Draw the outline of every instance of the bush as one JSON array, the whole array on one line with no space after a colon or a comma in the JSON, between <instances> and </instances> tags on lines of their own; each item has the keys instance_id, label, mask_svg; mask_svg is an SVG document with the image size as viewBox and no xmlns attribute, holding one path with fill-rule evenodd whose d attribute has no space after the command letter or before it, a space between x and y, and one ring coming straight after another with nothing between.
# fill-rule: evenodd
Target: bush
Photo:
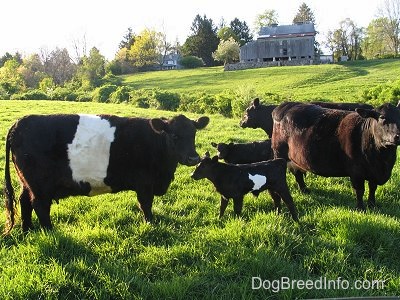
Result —
<instances>
[{"instance_id":1,"label":"bush","mask_svg":"<svg viewBox=\"0 0 400 300\"><path fill-rule=\"evenodd\" d=\"M179 62L179 64L183 66L185 68L190 68L188 69L202 67L206 64L204 62L201 58L194 56L185 56L187 57L183 57Z\"/></svg>"},{"instance_id":2,"label":"bush","mask_svg":"<svg viewBox=\"0 0 400 300\"><path fill-rule=\"evenodd\" d=\"M119 86L122 84L122 79L120 77L116 76L115 75L111 73L107 73L102 79L102 85L107 85L107 84Z\"/></svg>"},{"instance_id":3,"label":"bush","mask_svg":"<svg viewBox=\"0 0 400 300\"><path fill-rule=\"evenodd\" d=\"M29 91L22 93L13 94L11 97L11 100L47 100L49 99L47 95L47 94L40 90L29 90Z\"/></svg>"},{"instance_id":4,"label":"bush","mask_svg":"<svg viewBox=\"0 0 400 300\"><path fill-rule=\"evenodd\" d=\"M1 85L0 87L0 100L6 100L10 99L10 95Z\"/></svg>"},{"instance_id":5,"label":"bush","mask_svg":"<svg viewBox=\"0 0 400 300\"><path fill-rule=\"evenodd\" d=\"M232 115L235 117L241 118L242 117L245 110L256 96L255 90L254 87L250 86L241 86L235 91L233 100L231 106L232 104Z\"/></svg>"},{"instance_id":6,"label":"bush","mask_svg":"<svg viewBox=\"0 0 400 300\"><path fill-rule=\"evenodd\" d=\"M61 87L59 86L52 90L49 96L51 99L56 100L61 100L74 101L77 99L77 95L75 91L72 90L65 87Z\"/></svg>"},{"instance_id":7,"label":"bush","mask_svg":"<svg viewBox=\"0 0 400 300\"><path fill-rule=\"evenodd\" d=\"M143 89L139 89L139 90L132 91L129 93L130 99L130 103L131 103L135 106L141 108L148 108L150 107L149 100L151 97L151 92L147 90Z\"/></svg>"},{"instance_id":8,"label":"bush","mask_svg":"<svg viewBox=\"0 0 400 300\"><path fill-rule=\"evenodd\" d=\"M375 106L378 106L388 102L397 105L397 103L400 99L400 80L393 82L389 82L377 85L368 89L362 90L361 96L363 100Z\"/></svg>"},{"instance_id":9,"label":"bush","mask_svg":"<svg viewBox=\"0 0 400 300\"><path fill-rule=\"evenodd\" d=\"M153 94L154 100L156 101L155 106L156 109L176 111L179 106L180 102L180 98L179 94L166 91L162 90L155 90Z\"/></svg>"},{"instance_id":10,"label":"bush","mask_svg":"<svg viewBox=\"0 0 400 300\"><path fill-rule=\"evenodd\" d=\"M119 86L110 96L110 102L117 103L126 102L124 101L129 101L130 97L130 94L129 94L131 90L129 87L125 86Z\"/></svg>"},{"instance_id":11,"label":"bush","mask_svg":"<svg viewBox=\"0 0 400 300\"><path fill-rule=\"evenodd\" d=\"M92 94L91 92L81 91L82 92L78 92L77 95L76 101L81 102L88 102L92 101Z\"/></svg>"},{"instance_id":12,"label":"bush","mask_svg":"<svg viewBox=\"0 0 400 300\"><path fill-rule=\"evenodd\" d=\"M111 93L115 92L117 88L117 86L112 84L107 84L96 88L93 92L92 97L93 101L97 102L101 102L104 103L109 101Z\"/></svg>"},{"instance_id":13,"label":"bush","mask_svg":"<svg viewBox=\"0 0 400 300\"><path fill-rule=\"evenodd\" d=\"M227 90L223 92L216 95L215 96L215 101L214 105L218 113L226 117L232 117L232 99L234 99L234 93L229 90Z\"/></svg>"}]
</instances>

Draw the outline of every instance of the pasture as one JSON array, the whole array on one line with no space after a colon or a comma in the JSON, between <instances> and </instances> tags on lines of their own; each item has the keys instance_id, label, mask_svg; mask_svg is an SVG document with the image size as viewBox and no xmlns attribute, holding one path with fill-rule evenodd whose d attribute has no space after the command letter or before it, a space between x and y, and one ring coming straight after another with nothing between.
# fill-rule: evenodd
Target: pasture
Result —
<instances>
[{"instance_id":1,"label":"pasture","mask_svg":"<svg viewBox=\"0 0 400 300\"><path fill-rule=\"evenodd\" d=\"M228 90L236 91L252 89L262 100L264 94L273 93L284 99L291 99L301 101L319 100L357 102L361 101L361 95L362 91L388 81L394 81L398 79L400 66L400 60L396 59L375 60L348 62L340 64L268 68L224 72L222 67L204 68L189 70L177 70L142 73L123 76L125 84L137 89L151 89L155 87L174 92L187 93L203 92L209 94L216 94Z\"/></svg>"},{"instance_id":2,"label":"pasture","mask_svg":"<svg viewBox=\"0 0 400 300\"><path fill-rule=\"evenodd\" d=\"M0 299L256 299L260 298L283 299L358 296L400 295L400 266L398 252L400 241L400 165L397 161L390 181L377 189L377 209L363 213L354 210L355 200L348 178L321 178L308 173L306 180L312 192L308 196L300 193L292 176L288 173L288 184L299 212L300 224L293 222L285 205L281 216L273 212L273 203L268 193L262 193L257 199L250 195L245 196L242 218L235 218L231 201L222 220L218 219L220 197L208 180L195 181L189 177L195 167L179 166L167 195L155 198L153 209L155 220L152 224L144 223L134 191L90 197L72 197L52 206L51 217L55 228L52 232L34 231L22 236L18 215L16 226L9 237L0 238ZM139 109L123 104L78 103L41 101L0 101L0 183L4 178L4 143L7 130L14 121L26 114L73 113L105 113L125 116L166 117L176 113ZM239 119L230 119L211 114L209 127L197 133L196 144L198 153L203 154L208 150L215 155L211 142L241 142L264 139L264 133L260 130L239 128ZM311 280L316 284L310 289L304 285L278 286L273 280ZM252 289L252 277L258 277L265 281L264 288ZM4 229L5 213L0 215L0 230ZM16 175L12 173L13 183L18 193ZM384 281L383 287L373 284L373 280ZM317 285L325 280L331 282L330 286ZM0 207L4 212L4 199L1 195ZM184 114L194 119L200 115ZM34 213L34 225L39 225ZM259 280L255 279L255 287L259 286Z\"/></svg>"}]
</instances>

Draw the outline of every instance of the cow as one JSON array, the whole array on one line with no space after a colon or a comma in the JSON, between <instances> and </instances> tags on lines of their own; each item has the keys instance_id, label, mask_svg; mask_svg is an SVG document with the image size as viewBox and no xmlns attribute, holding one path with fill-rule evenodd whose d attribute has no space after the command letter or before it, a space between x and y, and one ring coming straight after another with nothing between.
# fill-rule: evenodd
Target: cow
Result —
<instances>
[{"instance_id":1,"label":"cow","mask_svg":"<svg viewBox=\"0 0 400 300\"><path fill-rule=\"evenodd\" d=\"M273 127L272 111L278 106L276 105L266 105L260 104L259 99L257 98L253 100L251 105L246 109L245 114L240 123L240 126L244 128L248 127L253 128L260 128L264 130L270 138L272 137ZM357 108L372 109L374 108L370 105L362 103L341 103L327 102L315 101L310 103L312 103L321 107L350 111L353 111ZM304 182L305 172L296 167L297 166L290 162L288 164L288 168L290 172L294 174L297 182L302 193L310 193Z\"/></svg>"},{"instance_id":2,"label":"cow","mask_svg":"<svg viewBox=\"0 0 400 300\"><path fill-rule=\"evenodd\" d=\"M278 105L266 105L260 104L259 98L255 98L250 105L245 111L244 115L240 122L240 126L243 128L251 128L255 129L260 128L264 130L270 138L272 137L273 125L272 112ZM367 104L361 103L343 103L315 101L310 103L317 105L321 107L350 111L355 111L356 108L373 109L373 106Z\"/></svg>"},{"instance_id":3,"label":"cow","mask_svg":"<svg viewBox=\"0 0 400 300\"><path fill-rule=\"evenodd\" d=\"M272 112L278 105L264 105L260 104L259 98L255 98L252 102L250 106L246 109L243 117L240 122L240 126L243 128L254 128L252 129L260 128L264 130L270 138L272 136L273 124L272 115L271 117Z\"/></svg>"},{"instance_id":4,"label":"cow","mask_svg":"<svg viewBox=\"0 0 400 300\"><path fill-rule=\"evenodd\" d=\"M363 199L365 181L368 181L369 188L368 205L372 209L375 205L375 193L377 186L386 183L390 177L396 158L397 147L400 142L400 109L391 104L385 104L374 109L357 108L354 112L323 108L317 105L291 102L285 102L276 108L273 113L274 123L272 141L272 148L275 158L283 158L290 161L303 171L309 171L315 174L327 177L349 177L356 196L356 209L365 210ZM295 177L299 185L304 184L298 181L299 177Z\"/></svg>"},{"instance_id":5,"label":"cow","mask_svg":"<svg viewBox=\"0 0 400 300\"><path fill-rule=\"evenodd\" d=\"M195 130L204 128L209 122L209 117L202 117L195 121L189 119L182 114L169 119L155 118L151 119L122 117L110 115L58 114L54 115L31 115L23 117L10 128L6 141L5 190L8 227L6 233L14 227L14 192L10 176L10 153L21 183L22 191L20 198L22 228L24 232L33 228L32 219L32 209L36 214L43 229L51 229L50 208L52 201L70 196L83 195L90 196L105 193L115 193L126 190L136 191L138 200L146 221L152 221L153 215L151 210L154 195L164 195L173 179L178 163L190 166L196 165L201 160L195 149Z\"/></svg>"},{"instance_id":6,"label":"cow","mask_svg":"<svg viewBox=\"0 0 400 300\"><path fill-rule=\"evenodd\" d=\"M267 140L263 141L256 141L248 143L217 143L211 142L212 146L216 148L218 152L218 158L223 160L228 163L236 164L240 164L251 163L269 160L273 157L271 149L271 140Z\"/></svg>"},{"instance_id":7,"label":"cow","mask_svg":"<svg viewBox=\"0 0 400 300\"><path fill-rule=\"evenodd\" d=\"M245 194L251 193L256 197L263 191L268 190L274 202L276 210L281 212L281 198L288 208L293 220L298 221L297 211L288 187L286 179L286 161L282 159L278 159L249 164L228 164L219 162L217 155L211 158L208 151L197 166L191 177L196 180L206 178L210 180L221 195L220 212L219 216L221 219L231 197L234 203L234 211L237 216L241 214L243 203L243 198Z\"/></svg>"}]
</instances>

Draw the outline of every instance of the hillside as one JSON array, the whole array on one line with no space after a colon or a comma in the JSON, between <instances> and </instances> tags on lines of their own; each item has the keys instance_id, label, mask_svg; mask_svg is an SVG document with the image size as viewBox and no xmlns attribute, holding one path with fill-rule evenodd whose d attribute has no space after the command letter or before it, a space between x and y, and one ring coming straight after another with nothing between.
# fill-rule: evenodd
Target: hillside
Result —
<instances>
[{"instance_id":1,"label":"hillside","mask_svg":"<svg viewBox=\"0 0 400 300\"><path fill-rule=\"evenodd\" d=\"M276 93L284 98L290 98L296 100L307 100L360 101L361 92L378 84L399 79L400 60L390 59L388 60L376 60L349 62L338 64L290 67L276 67L224 72L222 67L204 68L192 70L178 70L151 72L123 76L124 83L136 89L144 89L158 88L176 92L202 92L214 94L228 90L236 90L242 88L249 88L254 89L255 93L262 98L263 93Z\"/></svg>"}]
</instances>

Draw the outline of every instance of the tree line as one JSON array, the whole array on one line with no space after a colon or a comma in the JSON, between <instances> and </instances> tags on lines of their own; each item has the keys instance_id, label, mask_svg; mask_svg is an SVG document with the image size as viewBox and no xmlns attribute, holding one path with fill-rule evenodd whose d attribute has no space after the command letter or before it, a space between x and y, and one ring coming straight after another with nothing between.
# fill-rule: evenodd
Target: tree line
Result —
<instances>
[{"instance_id":1,"label":"tree line","mask_svg":"<svg viewBox=\"0 0 400 300\"><path fill-rule=\"evenodd\" d=\"M202 66L212 66L239 61L239 47L251 41L254 37L247 23L236 18L227 24L223 19L217 26L208 16L195 15L189 35L182 46L178 41L173 43L168 40L166 33L150 29L146 29L137 34L129 27L119 44L119 48L113 60L107 61L95 46L86 54L86 39L73 42L76 56L73 60L67 49L56 49L49 51L44 48L37 53L24 57L18 53L13 54L7 53L0 58L0 99L16 98L73 100L84 101L94 100L94 90L105 85L119 86L120 79L114 75L126 74L141 71L162 69L166 56L174 54L181 58L179 62L183 67L190 68ZM341 21L336 29L329 31L323 44L330 49L336 61L345 56L350 60L395 57L399 57L400 37L400 0L385 0L378 10L377 18L372 20L366 29L359 27L349 18ZM257 15L254 26L258 32L261 27L279 23L276 10L267 10ZM315 15L306 3L302 3L293 19L293 23L310 22L316 24ZM316 41L315 46L316 54L321 53L320 46ZM121 91L121 95L127 94Z\"/></svg>"}]
</instances>

